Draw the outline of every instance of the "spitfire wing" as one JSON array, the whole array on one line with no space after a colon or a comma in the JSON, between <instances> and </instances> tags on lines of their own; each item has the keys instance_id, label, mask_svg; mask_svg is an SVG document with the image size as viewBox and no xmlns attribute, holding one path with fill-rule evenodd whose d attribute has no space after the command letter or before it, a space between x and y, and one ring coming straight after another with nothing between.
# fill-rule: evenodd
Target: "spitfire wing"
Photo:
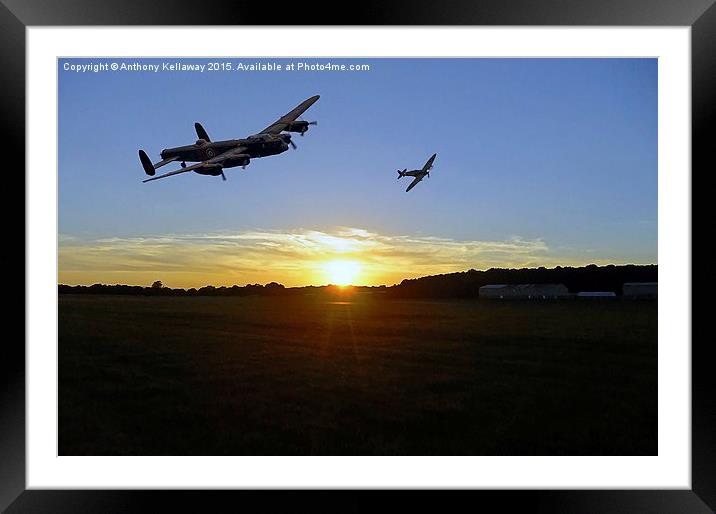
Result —
<instances>
[{"instance_id":1,"label":"spitfire wing","mask_svg":"<svg viewBox=\"0 0 716 514\"><path fill-rule=\"evenodd\" d=\"M429 172L432 167L434 161L436 157L436 154L433 154L427 161L422 169L423 172Z\"/></svg>"},{"instance_id":2,"label":"spitfire wing","mask_svg":"<svg viewBox=\"0 0 716 514\"><path fill-rule=\"evenodd\" d=\"M154 177L145 180L142 182L147 182L195 170L206 166L219 165L232 156L243 154L248 149L245 147L238 147L229 150L212 158L202 162Z\"/></svg>"},{"instance_id":3,"label":"spitfire wing","mask_svg":"<svg viewBox=\"0 0 716 514\"><path fill-rule=\"evenodd\" d=\"M414 179L407 188L406 191L407 192L408 192L424 178L424 176L416 176Z\"/></svg>"},{"instance_id":4,"label":"spitfire wing","mask_svg":"<svg viewBox=\"0 0 716 514\"><path fill-rule=\"evenodd\" d=\"M288 124L294 121L304 112L320 98L320 95L316 95L304 101L291 111L260 132L262 134L277 134L284 130Z\"/></svg>"}]
</instances>

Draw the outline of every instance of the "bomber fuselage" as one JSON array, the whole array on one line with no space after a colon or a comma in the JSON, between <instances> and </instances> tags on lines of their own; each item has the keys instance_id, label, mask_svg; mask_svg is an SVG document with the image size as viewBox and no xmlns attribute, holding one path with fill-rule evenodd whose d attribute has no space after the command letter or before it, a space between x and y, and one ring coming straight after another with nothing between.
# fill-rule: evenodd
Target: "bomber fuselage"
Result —
<instances>
[{"instance_id":1,"label":"bomber fuselage","mask_svg":"<svg viewBox=\"0 0 716 514\"><path fill-rule=\"evenodd\" d=\"M252 158L262 157L280 154L288 150L289 146L290 136L283 134L279 136L265 134L242 139L208 142L200 139L195 144L165 149L161 151L162 160L174 157L178 160L192 162L202 162L213 158L233 148L243 147L247 149L243 153Z\"/></svg>"}]
</instances>

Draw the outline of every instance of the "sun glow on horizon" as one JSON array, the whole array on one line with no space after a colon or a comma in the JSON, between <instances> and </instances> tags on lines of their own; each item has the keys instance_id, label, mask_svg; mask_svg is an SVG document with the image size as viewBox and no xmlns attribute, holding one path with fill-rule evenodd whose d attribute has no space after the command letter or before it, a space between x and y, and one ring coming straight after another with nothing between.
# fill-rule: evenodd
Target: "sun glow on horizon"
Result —
<instances>
[{"instance_id":1,"label":"sun glow on horizon","mask_svg":"<svg viewBox=\"0 0 716 514\"><path fill-rule=\"evenodd\" d=\"M342 227L323 231L310 229L256 230L177 234L140 235L127 237L90 238L60 233L58 262L60 283L90 285L95 283L141 285L150 285L158 279L169 287L198 288L210 285L214 287L277 282L289 287L317 286L331 284L341 287L391 285L410 278L475 269L487 269L491 267L526 267L560 265L608 264L614 262L597 259L592 252L587 257L555 255L542 239L522 239L517 236L501 240L465 240L427 235L384 234L359 228Z\"/></svg>"},{"instance_id":2,"label":"sun glow on horizon","mask_svg":"<svg viewBox=\"0 0 716 514\"><path fill-rule=\"evenodd\" d=\"M359 262L352 260L333 260L324 263L322 267L330 283L336 285L340 286L355 285L355 281L361 273L362 267Z\"/></svg>"}]
</instances>

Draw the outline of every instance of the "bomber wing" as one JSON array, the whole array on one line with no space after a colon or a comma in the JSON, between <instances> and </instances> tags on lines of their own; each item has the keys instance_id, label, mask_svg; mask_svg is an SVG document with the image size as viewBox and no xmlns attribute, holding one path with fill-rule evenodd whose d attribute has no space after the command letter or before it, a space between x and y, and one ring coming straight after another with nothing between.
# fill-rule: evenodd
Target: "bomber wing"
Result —
<instances>
[{"instance_id":1,"label":"bomber wing","mask_svg":"<svg viewBox=\"0 0 716 514\"><path fill-rule=\"evenodd\" d=\"M202 162L163 174L158 176L143 180L144 183L191 171L204 167L219 166L226 160L235 155L239 155L246 152L247 148L245 147L238 147L229 150L212 158Z\"/></svg>"},{"instance_id":2,"label":"bomber wing","mask_svg":"<svg viewBox=\"0 0 716 514\"><path fill-rule=\"evenodd\" d=\"M407 192L408 192L420 182L421 182L424 177L424 175L419 175L421 176L416 176L414 179L407 188L406 191Z\"/></svg>"},{"instance_id":3,"label":"bomber wing","mask_svg":"<svg viewBox=\"0 0 716 514\"><path fill-rule=\"evenodd\" d=\"M320 98L320 95L315 95L300 104L290 112L280 118L272 124L261 131L260 133L277 134L284 130L288 124L294 121L304 112Z\"/></svg>"}]
</instances>

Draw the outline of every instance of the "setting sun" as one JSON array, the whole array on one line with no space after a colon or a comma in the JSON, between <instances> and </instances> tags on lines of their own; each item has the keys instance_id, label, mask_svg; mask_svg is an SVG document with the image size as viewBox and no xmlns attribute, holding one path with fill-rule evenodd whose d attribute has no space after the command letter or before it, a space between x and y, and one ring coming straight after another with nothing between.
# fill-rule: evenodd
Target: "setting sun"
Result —
<instances>
[{"instance_id":1,"label":"setting sun","mask_svg":"<svg viewBox=\"0 0 716 514\"><path fill-rule=\"evenodd\" d=\"M357 261L337 260L326 262L323 267L329 280L332 284L342 286L354 284L356 279L361 271L361 266Z\"/></svg>"}]
</instances>

